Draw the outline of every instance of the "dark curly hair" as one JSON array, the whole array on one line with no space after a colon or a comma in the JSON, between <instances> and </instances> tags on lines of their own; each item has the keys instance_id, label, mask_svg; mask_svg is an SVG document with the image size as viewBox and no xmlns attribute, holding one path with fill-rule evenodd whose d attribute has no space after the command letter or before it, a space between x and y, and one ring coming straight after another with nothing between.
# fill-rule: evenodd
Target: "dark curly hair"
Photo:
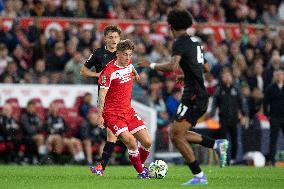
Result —
<instances>
[{"instance_id":1,"label":"dark curly hair","mask_svg":"<svg viewBox=\"0 0 284 189\"><path fill-rule=\"evenodd\" d=\"M175 30L177 31L186 29L192 26L193 22L193 18L191 14L186 10L185 9L181 9L173 8L169 13L167 17L167 21L170 26Z\"/></svg>"}]
</instances>

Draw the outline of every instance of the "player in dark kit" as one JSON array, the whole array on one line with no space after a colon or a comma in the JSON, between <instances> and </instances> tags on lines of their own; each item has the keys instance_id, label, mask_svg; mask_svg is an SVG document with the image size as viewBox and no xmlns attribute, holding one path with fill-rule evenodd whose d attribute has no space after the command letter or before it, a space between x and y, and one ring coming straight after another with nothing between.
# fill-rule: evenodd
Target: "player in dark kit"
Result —
<instances>
[{"instance_id":1,"label":"player in dark kit","mask_svg":"<svg viewBox=\"0 0 284 189\"><path fill-rule=\"evenodd\" d=\"M140 58L138 65L142 67L148 67L155 70L166 72L173 71L179 68L180 66L184 74L184 91L182 96L181 103L178 108L175 116L175 120L170 130L170 134L171 140L175 146L183 156L194 176L194 177L182 185L186 186L189 185L203 185L208 183L205 175L202 171L196 159L189 143L199 144L206 147L215 149L219 155L221 167L225 166L228 144L228 140L215 140L205 136L203 136L189 130L194 127L197 121L207 110L208 96L204 84L203 75L203 71L209 71L209 67L207 63L204 63L203 50L203 46L198 42L197 38L188 35L186 31L192 24L193 20L191 15L188 11L180 9L174 9L169 12L167 19L170 29L175 40L172 49L172 57L170 63L163 63L159 64L155 63L151 63L145 60Z\"/></svg>"},{"instance_id":2,"label":"player in dark kit","mask_svg":"<svg viewBox=\"0 0 284 189\"><path fill-rule=\"evenodd\" d=\"M108 25L104 30L104 34L105 46L101 48L96 49L90 56L81 69L80 72L81 75L87 77L93 77L98 78L100 75L100 73L111 60L116 59L116 47L120 40L121 30L118 26L112 25ZM114 149L117 138L108 128L107 131L107 141L104 147L102 155L102 161L97 165L97 169L102 169L104 170L108 163ZM139 77L136 71L135 72L135 79L139 79ZM95 66L95 72L90 69Z\"/></svg>"}]
</instances>

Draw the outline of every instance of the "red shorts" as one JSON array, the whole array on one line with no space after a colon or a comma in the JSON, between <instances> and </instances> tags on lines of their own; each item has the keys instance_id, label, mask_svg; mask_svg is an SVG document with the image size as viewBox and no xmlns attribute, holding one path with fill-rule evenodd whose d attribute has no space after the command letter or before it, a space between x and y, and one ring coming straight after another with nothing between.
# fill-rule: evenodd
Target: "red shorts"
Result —
<instances>
[{"instance_id":1,"label":"red shorts","mask_svg":"<svg viewBox=\"0 0 284 189\"><path fill-rule=\"evenodd\" d=\"M123 132L128 130L131 134L134 134L139 131L143 129L147 129L143 121L134 110L135 109L131 109L127 114L116 114L104 113L103 116L106 127L110 129L116 136L118 136Z\"/></svg>"}]
</instances>

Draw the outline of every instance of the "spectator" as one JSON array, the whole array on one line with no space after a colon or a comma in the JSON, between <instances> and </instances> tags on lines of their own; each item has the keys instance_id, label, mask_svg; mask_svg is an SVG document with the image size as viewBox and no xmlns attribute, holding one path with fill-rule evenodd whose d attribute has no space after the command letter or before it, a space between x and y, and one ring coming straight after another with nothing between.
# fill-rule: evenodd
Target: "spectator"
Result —
<instances>
[{"instance_id":1,"label":"spectator","mask_svg":"<svg viewBox=\"0 0 284 189\"><path fill-rule=\"evenodd\" d=\"M13 18L15 18L17 15L17 13L15 9L14 10L13 1L11 0L9 0L6 2L5 9L2 13L1 12L2 16L7 16Z\"/></svg>"},{"instance_id":2,"label":"spectator","mask_svg":"<svg viewBox=\"0 0 284 189\"><path fill-rule=\"evenodd\" d=\"M213 96L215 93L217 87L218 81L219 80L215 79L211 73L207 73L205 76L205 81L204 81L205 83L204 84L207 90L207 92L209 96Z\"/></svg>"},{"instance_id":3,"label":"spectator","mask_svg":"<svg viewBox=\"0 0 284 189\"><path fill-rule=\"evenodd\" d=\"M63 117L59 116L58 113L58 105L55 103L51 103L49 107L49 114L46 120L45 126L45 130L48 134L47 143L47 148L49 152L50 156L51 156L55 163L59 163L59 164L63 163L61 158L64 146L64 133L66 132L67 128L64 120Z\"/></svg>"},{"instance_id":4,"label":"spectator","mask_svg":"<svg viewBox=\"0 0 284 189\"><path fill-rule=\"evenodd\" d=\"M164 84L164 87L162 91L163 99L166 101L168 97L172 95L175 88L176 82L174 77L167 77Z\"/></svg>"},{"instance_id":5,"label":"spectator","mask_svg":"<svg viewBox=\"0 0 284 189\"><path fill-rule=\"evenodd\" d=\"M27 36L29 40L29 42L33 43L37 41L40 37L41 32L40 27L40 23L39 19L35 18L34 17L34 21L33 19L31 26L30 24L28 28L28 32Z\"/></svg>"},{"instance_id":6,"label":"spectator","mask_svg":"<svg viewBox=\"0 0 284 189\"><path fill-rule=\"evenodd\" d=\"M148 92L148 77L146 73L145 72L142 72L139 74L140 78L141 79L135 82L134 81L132 93L133 100L135 100L142 103L148 106L149 98L147 90Z\"/></svg>"},{"instance_id":7,"label":"spectator","mask_svg":"<svg viewBox=\"0 0 284 189\"><path fill-rule=\"evenodd\" d=\"M221 53L220 53L217 58L218 62L217 64L212 67L211 72L215 79L216 78L220 78L220 74L224 68L229 67L228 58L226 55L227 54Z\"/></svg>"},{"instance_id":8,"label":"spectator","mask_svg":"<svg viewBox=\"0 0 284 189\"><path fill-rule=\"evenodd\" d=\"M161 88L162 84L160 80L156 78L153 78L152 81L151 85L150 83L149 96L149 105L156 110L158 115L157 120L157 124L158 128L161 128L168 125L169 123L169 117L166 109L166 105L164 100L163 100L162 96L159 91L161 90Z\"/></svg>"},{"instance_id":9,"label":"spectator","mask_svg":"<svg viewBox=\"0 0 284 189\"><path fill-rule=\"evenodd\" d=\"M25 71L23 78L20 82L23 83L28 84L32 84L33 82L33 77L32 73L27 71L26 73Z\"/></svg>"},{"instance_id":10,"label":"spectator","mask_svg":"<svg viewBox=\"0 0 284 189\"><path fill-rule=\"evenodd\" d=\"M247 116L247 110L239 90L233 85L234 83L232 76L229 70L224 70L221 77L222 81L214 96L212 104L212 108L210 113L210 117L214 117L217 107L219 110L219 117L221 126L220 131L220 138L228 138L228 135L230 135L231 141L231 149L230 153L231 157L230 164L236 163L238 144L237 140L238 132L237 126L239 122L239 115L241 111L242 116Z\"/></svg>"},{"instance_id":11,"label":"spectator","mask_svg":"<svg viewBox=\"0 0 284 189\"><path fill-rule=\"evenodd\" d=\"M43 14L43 16L52 17L60 16L59 15L59 11L56 3L48 1L47 1L45 5L45 10Z\"/></svg>"},{"instance_id":12,"label":"spectator","mask_svg":"<svg viewBox=\"0 0 284 189\"><path fill-rule=\"evenodd\" d=\"M247 19L248 23L255 24L260 24L261 22L261 21L258 15L257 16L257 11L254 9L250 9L248 14L248 18Z\"/></svg>"},{"instance_id":13,"label":"spectator","mask_svg":"<svg viewBox=\"0 0 284 189\"><path fill-rule=\"evenodd\" d=\"M265 81L263 77L263 68L261 64L254 64L252 73L253 75L248 78L248 83L250 87L250 88L252 91L256 88L261 89L259 90L264 91L265 87Z\"/></svg>"},{"instance_id":14,"label":"spectator","mask_svg":"<svg viewBox=\"0 0 284 189\"><path fill-rule=\"evenodd\" d=\"M27 59L27 55L25 53L24 48L19 45L17 46L16 46L13 52L13 56L12 56L14 61L16 62L18 68L18 72L19 72L21 76L22 74L23 76L24 72L28 71L29 66L30 66Z\"/></svg>"},{"instance_id":15,"label":"spectator","mask_svg":"<svg viewBox=\"0 0 284 189\"><path fill-rule=\"evenodd\" d=\"M172 94L171 95L167 97L166 102L167 112L169 116L169 119L172 120L174 115L175 114L178 107L179 106L182 94L181 90L177 88L175 88L172 92Z\"/></svg>"},{"instance_id":16,"label":"spectator","mask_svg":"<svg viewBox=\"0 0 284 189\"><path fill-rule=\"evenodd\" d=\"M6 151L7 158L6 160L7 162L11 162L20 163L20 155L21 157L20 150L20 146L22 138L22 134L19 126L15 119L12 116L12 106L9 104L5 104L3 107L2 112L0 116L0 143L5 145L7 150Z\"/></svg>"},{"instance_id":17,"label":"spectator","mask_svg":"<svg viewBox=\"0 0 284 189\"><path fill-rule=\"evenodd\" d=\"M88 17L93 18L106 18L107 10L107 8L103 1L95 0L89 0L88 5L90 6L87 6L87 13Z\"/></svg>"},{"instance_id":18,"label":"spectator","mask_svg":"<svg viewBox=\"0 0 284 189\"><path fill-rule=\"evenodd\" d=\"M30 43L25 32L21 27L20 23L20 19L16 17L13 21L11 31L10 29L9 33L12 37L12 41L10 41L14 44L11 44L11 46L12 48L8 50L15 50L13 49L19 45L23 47L24 48L29 48L30 44Z\"/></svg>"},{"instance_id":19,"label":"spectator","mask_svg":"<svg viewBox=\"0 0 284 189\"><path fill-rule=\"evenodd\" d=\"M77 51L74 54L72 59L68 61L66 65L65 66L65 70L64 68L65 73L71 72L73 77L74 83L75 84L79 84L81 80L80 71L82 60L82 56L81 52Z\"/></svg>"},{"instance_id":20,"label":"spectator","mask_svg":"<svg viewBox=\"0 0 284 189\"><path fill-rule=\"evenodd\" d=\"M89 50L92 46L92 42L94 39L92 37L92 30L91 32L90 28L83 28L81 39L79 40L78 49L81 50L85 48L89 48Z\"/></svg>"},{"instance_id":21,"label":"spectator","mask_svg":"<svg viewBox=\"0 0 284 189\"><path fill-rule=\"evenodd\" d=\"M1 80L5 80L3 79L7 77L5 76L11 76L11 77L13 81L11 82L15 83L19 83L21 78L21 76L18 70L18 68L16 62L14 62L13 59L10 63L9 61L8 64L5 70L2 75Z\"/></svg>"},{"instance_id":22,"label":"spectator","mask_svg":"<svg viewBox=\"0 0 284 189\"><path fill-rule=\"evenodd\" d=\"M85 5L85 1L83 0L77 0L77 7L74 11L74 16L76 17L83 18L87 17L87 15Z\"/></svg>"},{"instance_id":23,"label":"spectator","mask_svg":"<svg viewBox=\"0 0 284 189\"><path fill-rule=\"evenodd\" d=\"M26 110L26 112L22 114L20 122L22 130L23 130L24 138L24 144L25 142L27 149L26 154L28 157L30 165L34 163L33 154L34 156L34 150L36 149L38 157L38 161L42 161L46 153L45 139L43 134L42 133L43 129L42 124L39 118L36 114L36 102L32 101L29 101Z\"/></svg>"},{"instance_id":24,"label":"spectator","mask_svg":"<svg viewBox=\"0 0 284 189\"><path fill-rule=\"evenodd\" d=\"M8 50L5 44L1 43L0 46L0 75L4 72L8 64L8 62L11 62L12 60L12 59L8 54Z\"/></svg>"},{"instance_id":25,"label":"spectator","mask_svg":"<svg viewBox=\"0 0 284 189\"><path fill-rule=\"evenodd\" d=\"M29 11L30 16L35 16L40 17L44 15L45 9L44 5L43 4L40 0L33 0L32 5L31 3L30 13Z\"/></svg>"},{"instance_id":26,"label":"spectator","mask_svg":"<svg viewBox=\"0 0 284 189\"><path fill-rule=\"evenodd\" d=\"M277 6L274 4L272 3L268 5L268 10L264 11L262 17L264 23L266 24L275 25L275 26L279 24L280 22L279 15L277 13Z\"/></svg>"},{"instance_id":27,"label":"spectator","mask_svg":"<svg viewBox=\"0 0 284 189\"><path fill-rule=\"evenodd\" d=\"M39 59L45 59L47 58L47 54L49 51L47 43L47 40L44 34L41 33L39 37L35 43L32 47L32 53L33 51L32 57L32 61L33 63L37 61Z\"/></svg>"},{"instance_id":28,"label":"spectator","mask_svg":"<svg viewBox=\"0 0 284 189\"><path fill-rule=\"evenodd\" d=\"M104 129L99 128L97 122L97 112L93 110L90 110L88 114L87 119L80 128L79 138L83 141L84 146L84 150L86 154L86 158L89 165L93 165L93 147L95 147L97 151L97 156L96 158L97 160L101 159L102 154L104 145L106 141L106 130Z\"/></svg>"},{"instance_id":29,"label":"spectator","mask_svg":"<svg viewBox=\"0 0 284 189\"><path fill-rule=\"evenodd\" d=\"M264 100L264 110L265 114L269 117L270 125L270 144L269 148L268 161L269 161L273 164L275 163L276 145L278 137L279 131L281 128L284 135L284 111L283 107L284 103L284 72L281 70L277 70L273 72L273 83L269 86L268 87L265 93Z\"/></svg>"},{"instance_id":30,"label":"spectator","mask_svg":"<svg viewBox=\"0 0 284 189\"><path fill-rule=\"evenodd\" d=\"M38 59L35 64L34 70L33 73L33 79L34 83L40 83L39 81L41 77L45 75L46 73L46 64L44 60L42 59Z\"/></svg>"},{"instance_id":31,"label":"spectator","mask_svg":"<svg viewBox=\"0 0 284 189\"><path fill-rule=\"evenodd\" d=\"M64 17L73 17L74 15L73 13L69 8L67 3L69 2L66 0L62 0L61 5L58 10L59 10L59 16Z\"/></svg>"},{"instance_id":32,"label":"spectator","mask_svg":"<svg viewBox=\"0 0 284 189\"><path fill-rule=\"evenodd\" d=\"M226 20L226 22L237 22L237 18L235 12L236 14L237 8L237 1L235 0L230 0L232 1L227 1L225 5L224 3L225 10Z\"/></svg>"},{"instance_id":33,"label":"spectator","mask_svg":"<svg viewBox=\"0 0 284 189\"><path fill-rule=\"evenodd\" d=\"M62 72L64 69L66 62L68 61L65 52L65 48L64 43L60 42L59 42L55 44L55 46L53 54L47 57L47 67L50 72Z\"/></svg>"},{"instance_id":34,"label":"spectator","mask_svg":"<svg viewBox=\"0 0 284 189\"><path fill-rule=\"evenodd\" d=\"M280 59L279 55L275 55L274 57L273 55L270 61L270 64L268 65L266 70L265 77L268 83L271 83L273 76L273 72L279 70L280 68L281 63L281 59Z\"/></svg>"},{"instance_id":35,"label":"spectator","mask_svg":"<svg viewBox=\"0 0 284 189\"><path fill-rule=\"evenodd\" d=\"M281 3L278 9L278 16L282 24L284 23L284 1L281 1Z\"/></svg>"},{"instance_id":36,"label":"spectator","mask_svg":"<svg viewBox=\"0 0 284 189\"><path fill-rule=\"evenodd\" d=\"M86 93L83 98L83 101L79 108L79 112L80 116L81 116L86 119L90 109L93 107L92 102L93 98L91 93Z\"/></svg>"}]
</instances>

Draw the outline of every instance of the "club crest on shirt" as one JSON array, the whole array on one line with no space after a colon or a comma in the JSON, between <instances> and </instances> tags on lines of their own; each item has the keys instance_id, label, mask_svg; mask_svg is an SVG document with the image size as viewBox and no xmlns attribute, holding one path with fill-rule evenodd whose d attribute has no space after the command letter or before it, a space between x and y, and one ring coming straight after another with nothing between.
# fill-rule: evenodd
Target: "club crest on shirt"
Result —
<instances>
[{"instance_id":1,"label":"club crest on shirt","mask_svg":"<svg viewBox=\"0 0 284 189\"><path fill-rule=\"evenodd\" d=\"M106 77L105 74L102 78L102 83L106 83Z\"/></svg>"}]
</instances>

